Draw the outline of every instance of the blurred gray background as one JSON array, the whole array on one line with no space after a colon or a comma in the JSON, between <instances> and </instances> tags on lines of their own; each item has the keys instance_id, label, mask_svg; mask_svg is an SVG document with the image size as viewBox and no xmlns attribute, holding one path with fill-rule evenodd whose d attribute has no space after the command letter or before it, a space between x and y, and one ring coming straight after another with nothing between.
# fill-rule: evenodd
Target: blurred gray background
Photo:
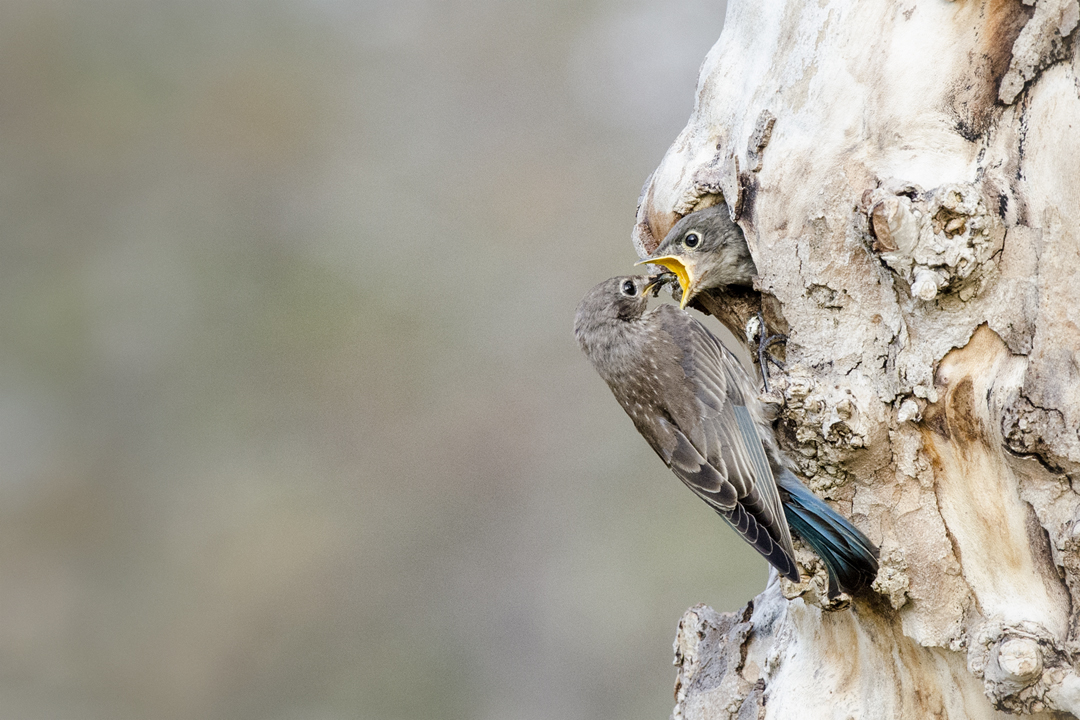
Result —
<instances>
[{"instance_id":1,"label":"blurred gray background","mask_svg":"<svg viewBox=\"0 0 1080 720\"><path fill-rule=\"evenodd\" d=\"M607 276L634 271L630 235L639 188L690 115L698 66L722 29L723 1L507 0L109 1L3 0L0 17L0 718L457 719L667 718L672 702L671 642L681 612L696 602L734 610L764 586L767 566L660 464L581 355L572 336L573 308L586 289Z\"/></svg>"}]
</instances>

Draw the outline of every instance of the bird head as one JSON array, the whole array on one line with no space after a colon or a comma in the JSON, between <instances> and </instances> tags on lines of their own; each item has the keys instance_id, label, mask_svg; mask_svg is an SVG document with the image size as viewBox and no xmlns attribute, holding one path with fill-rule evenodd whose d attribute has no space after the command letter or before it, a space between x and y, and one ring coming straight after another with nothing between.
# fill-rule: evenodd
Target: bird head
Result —
<instances>
[{"instance_id":1,"label":"bird head","mask_svg":"<svg viewBox=\"0 0 1080 720\"><path fill-rule=\"evenodd\" d=\"M593 287L583 298L578 306L575 319L575 334L581 339L591 328L620 321L633 321L641 318L647 308L648 297L655 294L660 287L670 281L674 281L675 277L668 272L657 276L621 276L611 278Z\"/></svg>"},{"instance_id":2,"label":"bird head","mask_svg":"<svg viewBox=\"0 0 1080 720\"><path fill-rule=\"evenodd\" d=\"M682 291L680 307L684 308L693 297L703 290L731 285L750 285L757 271L748 249L743 232L731 219L725 204L721 203L685 216L675 225L651 255L637 264L659 264L676 275Z\"/></svg>"}]
</instances>

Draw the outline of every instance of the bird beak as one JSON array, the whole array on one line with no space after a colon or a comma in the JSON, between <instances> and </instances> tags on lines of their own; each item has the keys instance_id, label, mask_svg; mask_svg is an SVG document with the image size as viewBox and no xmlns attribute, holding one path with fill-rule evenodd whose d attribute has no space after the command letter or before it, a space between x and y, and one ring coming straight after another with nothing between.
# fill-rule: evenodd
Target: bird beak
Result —
<instances>
[{"instance_id":1,"label":"bird beak","mask_svg":"<svg viewBox=\"0 0 1080 720\"><path fill-rule=\"evenodd\" d=\"M671 281L672 277L671 273L664 273L651 279L651 280L643 289L641 293L641 297L648 297L649 293L655 289L658 292L661 287Z\"/></svg>"},{"instance_id":2,"label":"bird beak","mask_svg":"<svg viewBox=\"0 0 1080 720\"><path fill-rule=\"evenodd\" d=\"M694 271L694 266L686 264L682 259L674 256L663 256L656 258L648 258L636 264L659 264L675 274L682 290L682 298L680 302L680 308L684 309L688 303L697 280Z\"/></svg>"}]
</instances>

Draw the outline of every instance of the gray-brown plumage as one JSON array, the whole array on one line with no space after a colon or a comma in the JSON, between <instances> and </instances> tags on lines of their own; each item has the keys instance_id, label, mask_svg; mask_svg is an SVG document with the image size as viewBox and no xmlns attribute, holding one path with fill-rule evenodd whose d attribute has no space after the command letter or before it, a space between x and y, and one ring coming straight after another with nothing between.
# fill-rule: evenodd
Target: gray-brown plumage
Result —
<instances>
[{"instance_id":1,"label":"gray-brown plumage","mask_svg":"<svg viewBox=\"0 0 1080 720\"><path fill-rule=\"evenodd\" d=\"M662 265L677 276L682 292L680 306L684 308L697 295L707 289L729 286L749 286L757 272L742 230L731 219L726 204L720 204L688 214L675 224L661 243L644 262Z\"/></svg>"},{"instance_id":2,"label":"gray-brown plumage","mask_svg":"<svg viewBox=\"0 0 1080 720\"><path fill-rule=\"evenodd\" d=\"M731 220L727 206L721 203L687 215L676 223L650 257L641 262L662 265L675 274L681 287L680 307L684 308L696 298L698 306L718 318L734 332L746 326L750 312L756 312L763 322L760 299L748 304L746 295L757 271L741 228ZM770 389L766 361L771 358L767 352L769 346L783 335L768 336L763 326L757 353L765 389ZM723 290L723 296L705 292L709 290ZM740 322L733 323L734 318L739 318Z\"/></svg>"},{"instance_id":3,"label":"gray-brown plumage","mask_svg":"<svg viewBox=\"0 0 1080 720\"><path fill-rule=\"evenodd\" d=\"M720 515L786 578L799 580L788 523L820 554L830 573L830 596L841 590L852 592L872 581L877 572L877 550L868 539L803 486L792 473L763 414L754 383L735 357L700 323L684 311L666 303L646 313L648 290L657 284L648 277L615 277L592 288L578 305L574 332L583 350L641 434L673 472Z\"/></svg>"}]
</instances>

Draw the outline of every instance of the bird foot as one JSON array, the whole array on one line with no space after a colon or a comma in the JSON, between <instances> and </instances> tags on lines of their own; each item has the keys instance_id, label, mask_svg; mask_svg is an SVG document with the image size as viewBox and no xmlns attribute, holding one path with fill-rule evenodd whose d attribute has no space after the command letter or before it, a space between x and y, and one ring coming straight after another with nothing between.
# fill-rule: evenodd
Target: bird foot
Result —
<instances>
[{"instance_id":1,"label":"bird foot","mask_svg":"<svg viewBox=\"0 0 1080 720\"><path fill-rule=\"evenodd\" d=\"M763 314L759 311L747 324L747 337L750 342L758 341L757 359L763 381L764 390L767 395L772 393L769 380L768 362L772 363L782 371L784 367L783 363L768 353L769 347L779 342L786 342L787 336L783 334L767 335Z\"/></svg>"}]
</instances>

